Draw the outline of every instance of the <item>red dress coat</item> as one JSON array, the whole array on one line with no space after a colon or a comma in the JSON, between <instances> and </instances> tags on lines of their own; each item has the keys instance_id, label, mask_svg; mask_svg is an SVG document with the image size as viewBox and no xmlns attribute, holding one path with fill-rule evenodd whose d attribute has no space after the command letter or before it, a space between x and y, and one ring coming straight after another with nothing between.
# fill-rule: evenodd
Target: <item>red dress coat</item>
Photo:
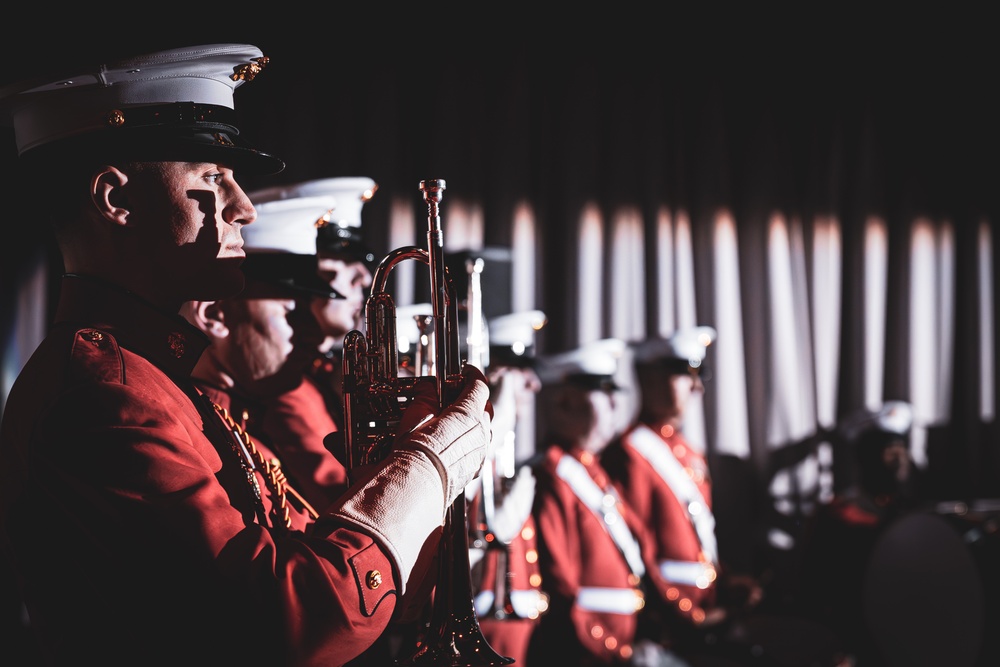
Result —
<instances>
[{"instance_id":1,"label":"red dress coat","mask_svg":"<svg viewBox=\"0 0 1000 667\"><path fill-rule=\"evenodd\" d=\"M206 664L341 665L371 645L391 620L399 585L388 553L357 527L323 517L305 532L272 525L267 486L246 468L229 429L189 381L190 372L208 340L180 317L162 314L132 295L98 281L71 276L64 279L54 326L22 371L9 396L0 433L0 509L4 547L16 573L30 617L50 661L56 664L153 665Z\"/></svg>"},{"instance_id":2,"label":"red dress coat","mask_svg":"<svg viewBox=\"0 0 1000 667\"><path fill-rule=\"evenodd\" d=\"M259 431L279 454L284 472L293 483L313 504L324 505L337 499L347 488L347 473L343 465L324 444L324 438L329 434L341 430L328 409L324 395L311 375L306 375L298 387L267 401L263 408Z\"/></svg>"},{"instance_id":3,"label":"red dress coat","mask_svg":"<svg viewBox=\"0 0 1000 667\"><path fill-rule=\"evenodd\" d=\"M718 560L714 532L714 518L711 512L711 483L706 458L691 448L680 433L669 427L667 438L644 424L637 424L620 439L607 447L602 453L601 460L625 500L642 522L650 527L655 543L655 561L664 585L663 597L675 605L678 614L697 623L705 619L705 610L715 603ZM677 492L668 481L671 474L683 475L687 480ZM688 508L698 513L697 521L703 523L700 536ZM685 497L684 489L696 496L682 502L677 496ZM652 452L652 457L645 456L641 451Z\"/></svg>"},{"instance_id":4,"label":"red dress coat","mask_svg":"<svg viewBox=\"0 0 1000 667\"><path fill-rule=\"evenodd\" d=\"M538 530L540 571L544 588L550 597L549 611L541 617L529 653L530 665L625 665L632 656L637 634L640 609L645 605L640 583L644 565L632 566L623 555L609 531L609 525L623 521L633 541L631 545L633 562L648 546L648 538L627 507L620 504L615 513L603 519L581 498L561 472L560 464L565 460L580 463L603 492L605 504L612 501L615 492L600 464L592 455L576 450L569 454L560 446L550 446L536 472L537 479L534 512Z\"/></svg>"}]
</instances>

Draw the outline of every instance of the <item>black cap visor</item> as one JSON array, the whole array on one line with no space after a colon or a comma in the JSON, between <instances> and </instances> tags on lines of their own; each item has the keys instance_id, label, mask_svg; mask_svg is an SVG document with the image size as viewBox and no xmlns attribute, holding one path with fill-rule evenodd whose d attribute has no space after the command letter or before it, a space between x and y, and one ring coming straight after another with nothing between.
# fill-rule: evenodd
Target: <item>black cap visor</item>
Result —
<instances>
[{"instance_id":1,"label":"black cap visor","mask_svg":"<svg viewBox=\"0 0 1000 667\"><path fill-rule=\"evenodd\" d=\"M295 298L314 297L330 299L341 299L346 298L318 277L316 270L316 256L285 253L252 253L248 254L241 267L246 277L246 286L239 296L243 298Z\"/></svg>"},{"instance_id":2,"label":"black cap visor","mask_svg":"<svg viewBox=\"0 0 1000 667\"><path fill-rule=\"evenodd\" d=\"M284 169L284 161L250 146L239 136L239 130L231 121L234 117L233 111L223 107L178 103L126 110L122 126L110 126L49 142L24 153L22 157L31 160L86 160L92 162L99 160L204 162L216 162L253 175L266 175L278 173Z\"/></svg>"},{"instance_id":3,"label":"black cap visor","mask_svg":"<svg viewBox=\"0 0 1000 667\"><path fill-rule=\"evenodd\" d=\"M577 373L573 374L568 374L565 378L565 382L573 385L588 391L595 391L614 392L623 390L623 387L617 384L611 375L601 375L582 373Z\"/></svg>"}]
</instances>

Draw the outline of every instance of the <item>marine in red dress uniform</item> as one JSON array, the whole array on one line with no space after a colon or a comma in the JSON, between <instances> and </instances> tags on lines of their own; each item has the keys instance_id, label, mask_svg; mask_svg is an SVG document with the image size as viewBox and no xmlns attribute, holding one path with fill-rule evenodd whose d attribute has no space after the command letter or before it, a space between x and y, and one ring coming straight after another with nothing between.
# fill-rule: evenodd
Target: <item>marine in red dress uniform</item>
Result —
<instances>
[{"instance_id":1,"label":"marine in red dress uniform","mask_svg":"<svg viewBox=\"0 0 1000 667\"><path fill-rule=\"evenodd\" d=\"M370 646L387 626L420 548L481 464L488 440L488 390L483 375L469 372L465 392L442 413L403 439L387 459L302 531L299 517L284 516L282 486L269 474L267 450L250 446L244 432L196 388L189 375L208 344L205 336L177 313L186 300L234 296L243 284L240 228L253 222L256 213L233 175L234 169L265 174L281 170L282 161L246 147L232 121L234 88L254 78L268 61L255 46L220 44L170 50L111 63L37 87L35 83L5 89L0 106L13 117L18 148L35 184L65 187L53 197L56 236L67 268L50 332L27 362L9 394L0 431L0 545L15 571L44 660L52 664L157 665L198 664L340 665ZM432 408L416 400L403 419L421 420Z\"/></svg>"},{"instance_id":2,"label":"marine in red dress uniform","mask_svg":"<svg viewBox=\"0 0 1000 667\"><path fill-rule=\"evenodd\" d=\"M394 559L364 529L328 515L306 534L282 529L275 523L267 485L235 442L230 428L187 379L206 344L204 336L178 317L166 317L129 294L93 279L66 277L52 330L21 373L31 383L16 382L6 405L3 428L5 528L20 569L31 619L57 663L71 663L81 655L105 655L108 664L161 664L188 659L211 661L311 661L357 654L373 643L391 619L400 585ZM106 628L114 628L116 641L107 646Z\"/></svg>"},{"instance_id":3,"label":"marine in red dress uniform","mask_svg":"<svg viewBox=\"0 0 1000 667\"><path fill-rule=\"evenodd\" d=\"M712 509L711 484L707 460L702 452L691 447L680 431L689 392L703 388L697 372L704 360L707 347L715 338L715 332L707 326L681 331L668 339L652 339L635 346L634 353L641 405L638 419L621 438L603 452L602 461L625 499L644 523L652 528L656 549L656 565L666 586L662 596L671 602L671 611L696 626L704 622L716 603L716 582L719 563Z\"/></svg>"},{"instance_id":4,"label":"marine in red dress uniform","mask_svg":"<svg viewBox=\"0 0 1000 667\"><path fill-rule=\"evenodd\" d=\"M633 509L648 525L657 527L652 532L655 538L658 565L668 587L664 592L665 597L675 603L677 612L695 623L705 621L706 611L715 605L718 561L711 504L710 478L706 458L688 444L682 434L666 423L655 428L645 424L637 424L607 450L602 460L619 482L618 487ZM674 492L664 475L684 475L687 479L679 483L690 493L679 496L683 491ZM657 458L661 468L673 470L665 474L656 468Z\"/></svg>"},{"instance_id":5,"label":"marine in red dress uniform","mask_svg":"<svg viewBox=\"0 0 1000 667\"><path fill-rule=\"evenodd\" d=\"M760 664L761 660L785 664L834 665L844 657L827 628L792 617L758 612L764 591L753 576L727 570L720 556L716 539L710 471L705 452L689 443L681 432L690 392L704 390L700 375L707 352L716 335L711 326L681 329L668 338L652 338L632 346L641 404L636 422L601 453L601 461L620 493L642 523L650 528L655 547L654 566L659 575L660 594L650 599L668 601L655 610L671 646L693 664Z\"/></svg>"},{"instance_id":6,"label":"marine in red dress uniform","mask_svg":"<svg viewBox=\"0 0 1000 667\"><path fill-rule=\"evenodd\" d=\"M623 665L632 661L639 640L648 639L639 635L641 615L646 602L643 587L646 578L657 575L649 570L649 535L614 487L597 457L619 429L614 404L616 357L625 350L621 341L604 340L549 360L549 368L541 373L543 380L557 376L546 390L545 414L549 435L542 461L534 468L537 479L535 509L543 587L550 597L550 605L533 636L529 656L530 664Z\"/></svg>"}]
</instances>

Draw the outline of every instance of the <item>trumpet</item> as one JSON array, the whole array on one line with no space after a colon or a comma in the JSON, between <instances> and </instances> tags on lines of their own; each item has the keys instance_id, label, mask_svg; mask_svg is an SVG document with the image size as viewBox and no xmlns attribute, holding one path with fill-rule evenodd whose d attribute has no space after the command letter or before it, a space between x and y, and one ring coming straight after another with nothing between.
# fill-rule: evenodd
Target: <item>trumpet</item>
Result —
<instances>
[{"instance_id":1,"label":"trumpet","mask_svg":"<svg viewBox=\"0 0 1000 667\"><path fill-rule=\"evenodd\" d=\"M427 249L408 246L391 251L380 263L373 276L372 292L364 307L368 333L353 330L345 336L343 360L344 381L345 448L349 475L361 466L381 461L389 454L402 413L425 383L433 383L440 409L453 402L462 384L457 301L453 285L447 278L443 256L443 238L439 206L446 186L443 179L421 181L420 188L428 208ZM464 491L446 511L429 625L411 654L396 664L407 665L440 665L452 667L488 667L511 664L513 660L495 653L481 633L474 607L468 549L468 524ZM399 377L395 304L386 290L389 272L398 264L411 258L429 266L434 335L433 376Z\"/></svg>"}]
</instances>

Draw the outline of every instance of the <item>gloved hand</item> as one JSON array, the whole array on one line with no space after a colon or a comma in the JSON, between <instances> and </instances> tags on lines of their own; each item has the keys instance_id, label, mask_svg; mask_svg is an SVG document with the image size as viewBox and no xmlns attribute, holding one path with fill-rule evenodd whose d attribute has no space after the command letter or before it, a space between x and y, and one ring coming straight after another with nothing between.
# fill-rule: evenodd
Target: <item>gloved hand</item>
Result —
<instances>
[{"instance_id":1,"label":"gloved hand","mask_svg":"<svg viewBox=\"0 0 1000 667\"><path fill-rule=\"evenodd\" d=\"M488 400L489 391L482 373L470 365L463 373L463 385L459 396L435 417L436 398L429 397L411 401L403 421L414 430L400 429L395 440L399 444L380 465L359 478L331 511L330 516L362 528L387 550L400 572L405 593L409 577L426 542L443 524L446 510L481 469L490 435L491 410Z\"/></svg>"},{"instance_id":2,"label":"gloved hand","mask_svg":"<svg viewBox=\"0 0 1000 667\"><path fill-rule=\"evenodd\" d=\"M494 515L494 524L491 528L496 536L501 542L510 543L520 531L532 510L536 480L529 466L523 466L517 473L509 490L504 496L500 505L495 508Z\"/></svg>"},{"instance_id":3,"label":"gloved hand","mask_svg":"<svg viewBox=\"0 0 1000 667\"><path fill-rule=\"evenodd\" d=\"M463 371L463 387L458 397L442 410L441 415L433 416L434 405L429 404L429 397L422 395L415 397L406 410L396 437L397 449L412 449L425 452L438 468L444 484L447 505L450 506L464 489L480 472L491 436L492 407L489 401L489 390L485 377L477 367L469 365Z\"/></svg>"}]
</instances>

